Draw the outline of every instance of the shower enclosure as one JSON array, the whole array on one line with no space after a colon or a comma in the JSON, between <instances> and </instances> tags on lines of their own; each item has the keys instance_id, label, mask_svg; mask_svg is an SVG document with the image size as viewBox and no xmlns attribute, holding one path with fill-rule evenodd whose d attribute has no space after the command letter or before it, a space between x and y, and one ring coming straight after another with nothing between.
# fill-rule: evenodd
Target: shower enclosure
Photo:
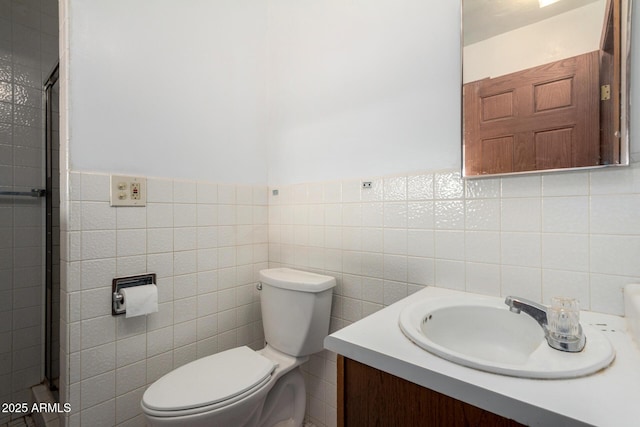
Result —
<instances>
[{"instance_id":1,"label":"shower enclosure","mask_svg":"<svg viewBox=\"0 0 640 427\"><path fill-rule=\"evenodd\" d=\"M55 393L59 371L58 355L59 281L59 217L58 142L57 71L49 73L58 60L58 0L0 2L0 402L30 403L33 398L32 387L43 383ZM25 414L0 413L0 425Z\"/></svg>"}]
</instances>

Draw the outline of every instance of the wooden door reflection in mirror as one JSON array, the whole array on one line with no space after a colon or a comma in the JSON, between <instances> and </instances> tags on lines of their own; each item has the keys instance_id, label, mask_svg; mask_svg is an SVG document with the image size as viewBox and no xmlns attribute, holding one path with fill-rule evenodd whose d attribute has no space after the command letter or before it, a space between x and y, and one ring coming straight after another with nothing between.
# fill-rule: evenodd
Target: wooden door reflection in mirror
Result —
<instances>
[{"instance_id":1,"label":"wooden door reflection in mirror","mask_svg":"<svg viewBox=\"0 0 640 427\"><path fill-rule=\"evenodd\" d=\"M482 28L471 25L467 34L466 25L480 6L474 2L489 4L491 0L466 0L463 4L465 50L463 57L463 175L468 177L620 164L628 162L622 126L620 104L624 89L621 82L622 59L621 0L602 0L577 2L572 7L567 0L560 12L546 11L547 17L540 15L523 28L512 28L504 34L492 34L493 25L484 36ZM591 33L597 30L597 35L576 34L571 25L584 30L588 21L598 23L591 26ZM553 47L530 55L517 49L528 44L535 49ZM562 27L557 35L548 35L544 28ZM520 41L525 37L530 41L514 45L509 36ZM535 57L544 59L540 65L531 64ZM588 52L563 57L579 50ZM570 37L581 37L579 43ZM594 46L595 50L588 51L589 46Z\"/></svg>"}]
</instances>

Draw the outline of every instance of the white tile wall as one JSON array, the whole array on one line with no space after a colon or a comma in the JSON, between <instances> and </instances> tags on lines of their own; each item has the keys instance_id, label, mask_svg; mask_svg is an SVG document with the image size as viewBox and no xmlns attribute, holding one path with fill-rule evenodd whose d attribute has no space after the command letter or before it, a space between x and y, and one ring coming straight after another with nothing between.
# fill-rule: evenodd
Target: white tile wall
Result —
<instances>
[{"instance_id":1,"label":"white tile wall","mask_svg":"<svg viewBox=\"0 0 640 427\"><path fill-rule=\"evenodd\" d=\"M62 291L63 357L67 373L61 378L62 394L72 405L73 411L65 421L70 425L143 425L139 402L145 387L167 372L197 358L240 345L262 348L263 338L258 297L255 288L257 271L268 266L268 199L266 186L240 186L181 180L148 178L147 207L109 207L109 176L104 174L72 172L69 177L71 199L66 201L67 215L63 220L63 242L67 242L61 253L66 277ZM111 282L114 277L149 272L158 274L159 312L148 316L128 319L111 316Z\"/></svg>"},{"instance_id":2,"label":"white tile wall","mask_svg":"<svg viewBox=\"0 0 640 427\"><path fill-rule=\"evenodd\" d=\"M613 314L623 314L622 286L640 280L640 218L640 164L629 167L543 175L505 177L462 181L457 171L441 171L377 178L363 177L362 181L372 181L372 189L360 189L360 180L275 186L280 195L269 194L269 267L285 265L334 275L338 280L332 312L332 330L336 330L404 297L426 285L439 286L496 296L514 294L547 304L553 295L566 295L578 298L583 308ZM305 368L309 394L307 414L318 427L336 425L335 354L324 352L315 356Z\"/></svg>"},{"instance_id":3,"label":"white tile wall","mask_svg":"<svg viewBox=\"0 0 640 427\"><path fill-rule=\"evenodd\" d=\"M511 177L464 181L452 170L376 178L371 189L360 191L360 180L302 184L280 187L278 197L264 186L248 186L150 178L146 208L112 208L108 206L108 175L72 172L63 228L63 269L66 279L62 292L63 392L74 410L67 420L69 425L143 425L138 403L145 388L169 370L202 356L243 344L258 348L263 340L258 301L254 288L258 269L283 265L330 274L338 278L332 311L332 331L349 324L430 284L489 295L513 294L548 303L550 296L561 294L579 298L584 309L622 314L622 285L640 280L636 259L640 254L640 228L634 218L640 192L640 166L527 177ZM145 318L115 318L110 315L110 286L113 276L154 272L158 275L160 311ZM325 352L313 356L304 367L308 390L307 418L319 427L336 425L336 355Z\"/></svg>"}]
</instances>

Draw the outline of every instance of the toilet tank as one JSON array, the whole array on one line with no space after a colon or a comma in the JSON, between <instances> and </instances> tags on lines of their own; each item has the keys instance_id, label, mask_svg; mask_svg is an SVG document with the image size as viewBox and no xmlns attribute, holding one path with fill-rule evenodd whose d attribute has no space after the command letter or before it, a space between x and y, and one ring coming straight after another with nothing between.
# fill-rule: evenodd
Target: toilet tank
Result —
<instances>
[{"instance_id":1,"label":"toilet tank","mask_svg":"<svg viewBox=\"0 0 640 427\"><path fill-rule=\"evenodd\" d=\"M335 278L323 275L287 268L273 268L259 271L260 280L262 287L260 298L261 302L262 317L266 342L277 350L296 357L304 356L321 351L323 347L323 340L328 335L330 318L333 288L336 284Z\"/></svg>"}]
</instances>

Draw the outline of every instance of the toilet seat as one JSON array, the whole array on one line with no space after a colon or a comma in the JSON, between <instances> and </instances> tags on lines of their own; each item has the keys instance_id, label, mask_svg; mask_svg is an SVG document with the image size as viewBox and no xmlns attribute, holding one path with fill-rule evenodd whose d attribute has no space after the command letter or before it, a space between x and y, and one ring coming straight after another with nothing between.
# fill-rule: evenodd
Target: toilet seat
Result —
<instances>
[{"instance_id":1,"label":"toilet seat","mask_svg":"<svg viewBox=\"0 0 640 427\"><path fill-rule=\"evenodd\" d=\"M168 373L150 386L144 394L142 400L142 407L147 414L159 417L172 417L199 413L208 411L231 404L248 396L267 384L278 364L245 346L224 351L189 363Z\"/></svg>"}]
</instances>

